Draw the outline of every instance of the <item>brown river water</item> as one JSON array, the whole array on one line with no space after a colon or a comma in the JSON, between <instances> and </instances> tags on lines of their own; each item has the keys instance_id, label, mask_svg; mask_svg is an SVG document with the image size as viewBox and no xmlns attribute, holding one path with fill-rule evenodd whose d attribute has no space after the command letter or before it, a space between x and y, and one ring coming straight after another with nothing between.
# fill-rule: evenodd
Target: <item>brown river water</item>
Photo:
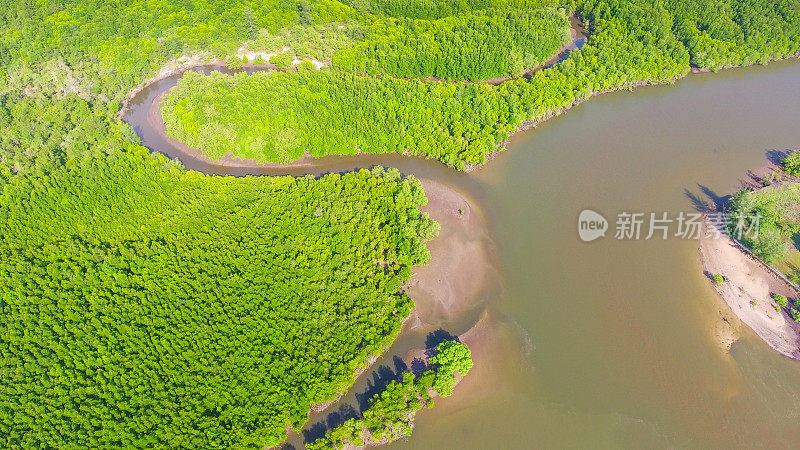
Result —
<instances>
[{"instance_id":1,"label":"brown river water","mask_svg":"<svg viewBox=\"0 0 800 450\"><path fill-rule=\"evenodd\" d=\"M486 286L478 305L437 324L452 334L464 333L483 315L488 323L476 351L476 366L448 399L437 399L435 408L419 413L413 435L391 448L666 448L750 447L794 448L800 438L800 363L780 356L735 320L717 296L698 262L697 241L672 238L665 240L616 240L613 233L618 212L693 212L693 197L705 200L734 192L750 170L766 165L768 152L800 148L800 62L790 61L711 74L693 74L671 86L657 86L601 95L533 129L514 136L507 150L484 167L470 174L458 173L438 163L392 155L323 158L311 167L253 169L220 165L185 155L148 125L148 104L176 82L177 77L167 78L138 94L127 117L148 147L182 160L187 168L215 174L317 174L379 164L438 181L464 194L483 215L496 250L497 279ZM307 430L347 404L355 405L393 363L394 357L424 344L426 332L406 332L340 401L312 419ZM602 214L610 221L608 235L590 243L580 241L577 231L578 214L587 207ZM717 334L725 314L742 335L729 352L721 347ZM302 444L296 435L289 442Z\"/></svg>"}]
</instances>

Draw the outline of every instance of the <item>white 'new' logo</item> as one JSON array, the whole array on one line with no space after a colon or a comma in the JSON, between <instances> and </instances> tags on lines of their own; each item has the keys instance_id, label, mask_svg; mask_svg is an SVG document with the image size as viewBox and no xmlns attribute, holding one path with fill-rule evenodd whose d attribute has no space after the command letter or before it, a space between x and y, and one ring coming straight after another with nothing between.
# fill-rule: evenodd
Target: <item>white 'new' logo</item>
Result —
<instances>
[{"instance_id":1,"label":"white 'new' logo","mask_svg":"<svg viewBox=\"0 0 800 450\"><path fill-rule=\"evenodd\" d=\"M585 242L589 242L604 236L608 228L608 221L600 214L592 210L587 209L580 212L578 220L578 225L579 237Z\"/></svg>"}]
</instances>

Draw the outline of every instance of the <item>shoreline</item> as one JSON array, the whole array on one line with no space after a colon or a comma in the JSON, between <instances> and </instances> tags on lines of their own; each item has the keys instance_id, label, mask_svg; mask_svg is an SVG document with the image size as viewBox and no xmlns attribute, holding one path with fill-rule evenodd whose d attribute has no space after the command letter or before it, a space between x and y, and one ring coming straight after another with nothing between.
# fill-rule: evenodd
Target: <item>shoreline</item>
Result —
<instances>
[{"instance_id":1,"label":"shoreline","mask_svg":"<svg viewBox=\"0 0 800 450\"><path fill-rule=\"evenodd\" d=\"M489 395L484 383L490 377L486 372L492 357L491 352L493 347L499 346L500 335L498 331L500 322L485 310L474 324L467 330L453 337L459 342L466 344L470 349L474 365L468 376L455 375L456 381L454 394L446 398L442 397L435 392L431 392L431 398L435 403L433 410L423 409L417 412L417 416L410 424L411 431L415 429L421 414L434 414L448 407L442 407L442 403L448 405L450 410L462 408L465 402L472 402L477 398ZM427 361L428 352L434 348L417 347L410 349L400 356L395 354L410 370L415 361ZM304 425L303 430L316 424L323 424L327 425L326 414L338 414L334 411L326 412L327 408L341 400L344 395L334 401L326 403L326 408L309 414L310 420ZM304 445L306 440L301 433L294 433L291 427L287 427L287 440L273 448L289 449L294 448L294 444ZM372 441L364 443L362 447L345 446L346 449L363 448L374 448L393 443L382 440L376 442ZM469 397L464 399L465 391L469 391Z\"/></svg>"},{"instance_id":2,"label":"shoreline","mask_svg":"<svg viewBox=\"0 0 800 450\"><path fill-rule=\"evenodd\" d=\"M424 287L436 286L436 290L440 291L439 295L443 295L447 298L432 299L430 304L418 299L416 295L412 296L415 306L407 318L403 320L403 324L400 332L398 338L409 331L432 324L424 320L420 315L420 305L433 305L433 309L437 309L444 314L448 314L457 315L457 307L464 307L465 304L453 303L452 299L459 297L452 292L459 287L459 283L450 283L450 279L447 276L447 266L443 272L438 272L432 269L433 274L427 282L424 281L420 282L418 275L418 268L414 268L409 285L414 282L421 283L422 286L422 292L426 292ZM770 334L775 332L768 321L766 327L763 323L763 318L759 319L759 316L752 314L748 315L746 310L738 312L736 310L743 310L751 305L746 302L743 304L738 303L735 297L736 293L732 287L729 293L730 299L726 298L720 289L717 289L718 295L720 295L733 313L737 316L773 348L782 354L794 359L800 359L800 341L795 345L791 343L789 338L781 336L769 338ZM690 69L680 77L670 80L658 82L651 82L643 81L592 93L586 98L576 101L569 105L559 109L550 112L540 117L522 124L509 134L509 138L521 132L534 128L539 124L567 112L572 108L584 102L597 95L624 90L631 90L636 87L655 85L672 84L686 77L691 73L706 73L702 71L697 71ZM198 149L192 149L186 145L189 155L211 163L225 167L233 167L272 168L276 169L298 167L317 167L323 158L314 158L307 155L287 165L268 163L259 163L254 160L242 160L232 156L230 153L219 160L213 160L202 155L202 151ZM350 392L351 392L356 382L364 373L368 373L375 363L388 354L385 349L384 352L370 359L364 368L357 371L354 379L354 383L335 400L312 406L309 413L310 418L324 414L330 406L334 404ZM486 164L502 151L504 151L509 143L508 139L500 143L501 147L497 150L488 154L486 163L472 167L468 167L464 172L470 172ZM715 255L714 251L708 250L705 254L701 243L700 253L704 268L708 267L707 261L712 259ZM159 100L162 96L158 96L148 109L157 109L157 118L156 122L165 128L158 105ZM444 253L441 251L435 253L432 246L441 239L441 235L428 243L427 244L431 252L431 264L436 256ZM429 200L429 204L422 208L430 208L436 209L430 196L429 190L429 186L423 182L425 193ZM441 294L441 285L449 283L451 291L447 294ZM759 307L763 304L769 306L771 301L767 294L767 298L757 301ZM461 262L465 260L470 261L470 267L472 255L466 252L468 256L459 258L458 261ZM441 210L453 214L451 207L440 206ZM380 155L379 154L365 153L359 155L375 157ZM442 226L442 235L445 231L445 226L440 220L435 218ZM458 193L445 186L440 186L443 192L449 189L459 195ZM167 155L170 159L182 160L180 156L175 157ZM753 324L747 322L740 314L740 313L745 315ZM783 59L793 59L800 55L794 55ZM469 329L477 328L480 320ZM159 79L167 78L175 73L163 76ZM311 418L306 425L314 424ZM149 86L144 86L138 91L140 92ZM473 281L470 277L466 277L466 281ZM766 317L770 319L768 312L770 311L766 310ZM148 112L148 122L152 113ZM459 337L470 332L468 331L459 335ZM414 158L422 160L428 158ZM791 349L791 345L794 345L794 350ZM780 315L786 316L785 312ZM769 336L765 338L762 334ZM197 66L202 66L205 64L200 64ZM167 91L160 95L165 95ZM423 266L423 270L428 266ZM772 315L777 315L774 311ZM755 63L750 65L751 66L759 63ZM792 322L788 325L794 325ZM479 339L473 337L476 341ZM295 433L291 432L290 436ZM466 201L462 196L462 200ZM737 296L741 299L741 295ZM192 67L183 70L188 70Z\"/></svg>"},{"instance_id":3,"label":"shoreline","mask_svg":"<svg viewBox=\"0 0 800 450\"><path fill-rule=\"evenodd\" d=\"M506 150L512 138L519 133L532 129L545 122L566 113L573 108L580 105L597 96L616 92L631 91L636 88L651 86L655 86L672 85L686 78L692 74L702 74L715 73L725 70L752 67L758 65L765 66L770 63L775 63L788 60L796 59L800 59L800 52L776 59L771 59L764 63L755 62L750 64L744 65L725 66L716 70L708 69L701 69L691 66L682 76L663 81L640 81L600 91L593 91L587 98L576 101L570 104L549 112L539 117L524 121L503 141L498 144L499 148L491 152L486 155L486 162L475 165L467 165L464 171L468 173L479 169L490 162L501 153Z\"/></svg>"},{"instance_id":4,"label":"shoreline","mask_svg":"<svg viewBox=\"0 0 800 450\"><path fill-rule=\"evenodd\" d=\"M432 256L426 265L413 267L411 278L407 284L407 291L415 303L415 310L421 323L431 326L438 326L444 322L449 323L477 309L482 308L485 301L482 296L490 287L500 285L500 276L495 267L496 249L483 214L476 202L452 187L430 178L420 178L428 203L420 209L441 225L440 235L426 244Z\"/></svg>"},{"instance_id":5,"label":"shoreline","mask_svg":"<svg viewBox=\"0 0 800 450\"><path fill-rule=\"evenodd\" d=\"M168 142L171 147L182 155L174 156L162 151L152 149L150 150L164 155L171 159L181 160L181 156L185 156L204 164L228 168L280 170L303 168L313 168L324 165L327 159L341 159L365 157L375 157L388 154L398 155L423 161L439 161L434 159L406 153L393 152L384 154L380 153L365 153L359 152L353 155L327 155L320 157L313 157L308 152L303 156L289 163L277 163L263 162L250 158L241 158L229 152L220 158L214 159L204 154L201 149L194 148L174 138L168 136L161 112L160 103L162 98L170 93L170 88L157 95L146 109L147 123L158 136ZM687 75L683 77L661 82L650 82L646 81L638 82L619 88L612 88L602 91L593 92L587 99L578 101L550 112L540 117L525 121L509 134L508 138L500 142L497 149L487 154L485 163L474 165L467 165L463 171L469 173L482 167L490 162L499 154L506 150L511 138L519 133L535 128L540 124L565 113L593 97L608 93L629 90L637 87L673 84ZM170 77L186 71L201 67L225 68L224 64L202 64L194 65L168 72L154 80L148 85L137 90L136 95L156 83ZM130 112L129 104L125 104L125 115ZM262 65L251 67L261 69ZM263 66L266 70L271 68ZM124 115L121 120L125 120Z\"/></svg>"},{"instance_id":6,"label":"shoreline","mask_svg":"<svg viewBox=\"0 0 800 450\"><path fill-rule=\"evenodd\" d=\"M787 60L800 58L800 50L796 53L784 56L777 58L769 59L763 63L758 61L750 64L734 65L723 66L718 69L703 68L699 68L695 66L691 65L691 73L699 74L706 73L715 73L722 70L750 67L757 65L762 65L764 66L772 62L777 62Z\"/></svg>"},{"instance_id":7,"label":"shoreline","mask_svg":"<svg viewBox=\"0 0 800 450\"><path fill-rule=\"evenodd\" d=\"M302 429L306 430L318 423L324 423L328 414L335 414L331 407L340 403L349 404L349 397L358 392L364 375L373 373L375 363L392 357L400 357L410 369L414 360L424 357L427 349L413 343L409 345L400 339L418 335L423 336L447 326L443 324L467 320L466 330L460 331L456 336L459 340L468 344L473 351L473 359L476 366L482 365L490 352L483 348L483 338L492 334L495 321L487 318L488 313L484 305L488 293L499 288L500 279L494 267L495 253L494 243L490 239L486 221L476 202L454 188L429 178L420 178L428 203L419 208L442 226L439 235L426 243L432 256L427 264L413 267L411 278L403 288L414 302L414 307L408 317L404 319L400 332L392 345L371 359L365 367L359 369L350 386L333 400L313 405L308 414L309 419ZM303 432L296 433L289 428L287 438L282 445L304 441ZM394 348L397 343L401 348Z\"/></svg>"},{"instance_id":8,"label":"shoreline","mask_svg":"<svg viewBox=\"0 0 800 450\"><path fill-rule=\"evenodd\" d=\"M726 280L720 285L713 285L718 297L738 319L748 327L771 348L782 355L795 360L800 360L800 323L794 322L783 309L777 310L771 294L779 294L790 298L797 297L797 291L761 261L747 252L731 237L724 233L717 239L708 238L704 232L697 246L701 264L708 277L714 274L722 274ZM729 349L736 337L721 338L723 344ZM706 221L703 228L712 226ZM723 315L722 320L728 322L727 318Z\"/></svg>"}]
</instances>

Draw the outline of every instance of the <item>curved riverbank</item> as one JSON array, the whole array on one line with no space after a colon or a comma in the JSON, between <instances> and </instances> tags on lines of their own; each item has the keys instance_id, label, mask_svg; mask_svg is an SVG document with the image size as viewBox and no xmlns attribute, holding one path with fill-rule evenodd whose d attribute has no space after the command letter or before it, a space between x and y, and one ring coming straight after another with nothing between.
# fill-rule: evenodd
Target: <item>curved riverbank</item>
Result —
<instances>
[{"instance_id":1,"label":"curved riverbank","mask_svg":"<svg viewBox=\"0 0 800 450\"><path fill-rule=\"evenodd\" d=\"M502 283L496 269L496 247L490 236L488 225L478 202L467 194L434 179L420 178L429 202L421 209L441 225L440 234L427 244L432 257L426 265L413 267L411 280L404 287L416 306L404 322L400 334L394 345L359 371L352 386L336 400L312 406L308 421L301 434L290 432L286 443L300 448L307 437L317 436L344 411L358 408L365 398L375 393L375 387L384 382L389 373L399 372L402 366L407 370L412 369L419 360L425 360L426 351L431 347L432 336L441 333L452 334L471 348L476 369L467 377L472 385L482 372L481 368L491 361L491 352L487 347L497 340L492 337L499 322L494 318L490 318L486 306L486 302L502 293Z\"/></svg>"},{"instance_id":2,"label":"curved riverbank","mask_svg":"<svg viewBox=\"0 0 800 450\"><path fill-rule=\"evenodd\" d=\"M421 209L441 225L440 235L427 245L432 256L427 265L414 268L414 272L408 286L409 293L414 300L419 319L431 326L452 321L478 308L484 299L481 295L487 290L487 286L499 285L499 275L496 270L495 243L491 240L489 231L481 210L474 200L469 199L462 193L433 179L421 179L429 203Z\"/></svg>"},{"instance_id":3,"label":"curved riverbank","mask_svg":"<svg viewBox=\"0 0 800 450\"><path fill-rule=\"evenodd\" d=\"M397 164L400 159L411 159L421 161L431 161L437 164L442 164L436 160L415 155L396 153L361 153L354 155L329 155L321 157L313 157L308 154L290 163L266 163L253 159L236 157L230 152L218 159L213 159L207 156L200 150L168 136L162 116L160 103L162 98L169 93L186 70L195 70L207 74L215 71L231 74L242 71L228 69L224 66L212 64L189 68L157 80L154 84L138 91L127 107L123 120L133 126L143 145L151 150L181 161L187 169L196 170L208 174L232 175L236 176L249 175L293 175L318 174L332 171L345 170L341 167L353 168L377 165ZM523 122L510 134L508 139L499 143L499 148L487 155L486 163L479 165L467 165L464 172L471 172L485 165L505 149L513 136L535 127L548 120L561 115L587 100L578 100L568 105L553 110L542 116ZM659 85L676 82L678 79L667 82L641 82L603 91L593 92L589 98L621 90L630 90L636 87ZM265 69L255 67L243 70L249 73Z\"/></svg>"},{"instance_id":4,"label":"curved riverbank","mask_svg":"<svg viewBox=\"0 0 800 450\"><path fill-rule=\"evenodd\" d=\"M233 72L243 71L270 70L287 70L269 62L256 65L252 62L243 63L241 69L231 70L227 68L225 59L212 58L208 55L196 54L179 57L167 64L154 75L141 83L131 90L124 100L116 116L118 120L123 120L129 112L130 105L141 92L156 83L165 79L182 73L188 70L204 67ZM569 17L571 41L560 48L549 58L538 66L526 69L523 76L530 77L533 73L551 66L567 58L571 51L581 48L589 36L588 24L584 24L582 19L573 15ZM269 61L269 57L275 53L248 51L245 44L234 56L245 57L250 61L260 56L264 61ZM497 77L488 80L480 81L460 81L462 82L497 85L515 78L509 77ZM319 61L311 59L317 70L329 65L331 61ZM421 80L426 81L449 82L434 77L429 77ZM293 66L301 61L294 59Z\"/></svg>"},{"instance_id":5,"label":"curved riverbank","mask_svg":"<svg viewBox=\"0 0 800 450\"><path fill-rule=\"evenodd\" d=\"M253 159L239 158L230 153L219 159L206 157L200 149L193 148L175 139L168 137L161 113L160 104L161 98L173 88L186 70L195 70L207 74L216 71L230 74L242 71L252 73L263 70L271 70L270 67L252 66L239 70L230 70L222 65L211 65L195 66L179 71L168 71L169 76L161 78L144 88L136 90L136 94L125 107L124 120L133 126L145 146L152 150L165 154L171 158L181 160L187 168L204 172L228 175L293 175L316 174L340 167L362 167L376 164L393 163L399 158L423 159L424 157L398 153L377 154L373 153L362 153L350 156L332 155L316 158L306 155L288 164L270 163L263 163ZM510 139L521 132L533 128L550 119L561 115L591 98L599 95L646 86L671 84L699 72L688 69L681 77L659 82L643 81L625 84L611 89L592 92L587 98L577 99L572 103L553 110L520 124L497 149L487 154L487 163L500 153L506 149ZM470 172L484 165L467 165L465 171ZM795 58L799 55L791 55L785 59Z\"/></svg>"},{"instance_id":6,"label":"curved riverbank","mask_svg":"<svg viewBox=\"0 0 800 450\"><path fill-rule=\"evenodd\" d=\"M217 162L205 157L202 153L166 136L158 102L181 75L172 75L141 91L139 101L133 103L126 120L132 123L146 146L180 162L187 168L215 175L318 175L380 165L398 167L404 173L418 175L429 201L422 209L441 225L440 235L428 243L431 259L427 265L415 267L406 288L416 307L404 322L400 335L391 349L372 359L356 373L356 381L349 391L351 395L358 390L359 383L380 369L383 360L419 348L428 334L442 328L455 332L470 328L481 315L483 304L502 289L494 265L495 251L486 222L476 197L474 182L465 174L453 170L435 161L394 154L345 157L330 156L316 159L308 157L287 165L265 164L228 157ZM340 398L311 407L309 426L315 423L316 418L326 416L335 406L348 402L348 394L344 393ZM202 67L197 70L228 70L223 68ZM290 432L290 442L297 442L298 436ZM480 364L478 353L475 363Z\"/></svg>"},{"instance_id":7,"label":"curved riverbank","mask_svg":"<svg viewBox=\"0 0 800 450\"><path fill-rule=\"evenodd\" d=\"M178 82L184 71L160 79L138 92L132 99L125 113L124 121L131 125L141 140L142 145L154 152L160 153L174 160L180 161L186 169L199 171L208 174L237 176L258 175L274 176L279 175L303 176L345 171L377 165L400 167L411 165L415 167L435 164L449 171L447 167L435 161L393 153L383 154L362 154L350 156L331 155L319 158L307 156L288 164L262 163L252 159L240 159L229 154L217 161L206 156L202 152L166 135L166 128L161 116L160 101ZM195 70L205 74L215 71L231 74L239 71L230 70L222 66L206 65L185 70ZM256 68L249 68L242 70L248 72L260 70Z\"/></svg>"}]
</instances>

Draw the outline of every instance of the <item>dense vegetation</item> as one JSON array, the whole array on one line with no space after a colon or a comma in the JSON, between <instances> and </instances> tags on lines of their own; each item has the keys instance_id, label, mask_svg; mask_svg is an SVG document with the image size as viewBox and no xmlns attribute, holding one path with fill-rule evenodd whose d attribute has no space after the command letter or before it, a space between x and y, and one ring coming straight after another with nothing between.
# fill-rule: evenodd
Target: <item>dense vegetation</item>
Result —
<instances>
[{"instance_id":1,"label":"dense vegetation","mask_svg":"<svg viewBox=\"0 0 800 450\"><path fill-rule=\"evenodd\" d=\"M297 2L206 2L191 8L171 2L76 2L5 2L0 11L5 26L0 34L0 254L0 345L4 374L0 379L0 436L5 447L119 447L275 445L283 439L287 425L301 426L312 403L329 400L351 383L356 371L392 341L413 303L400 289L412 266L428 259L422 241L436 234L436 226L416 208L425 201L418 181L401 178L396 169L312 178L229 178L202 176L141 148L131 127L112 120L122 96L172 58L197 50L223 56L261 28L277 29L302 17ZM316 21L326 13L319 1L311 12Z\"/></svg>"},{"instance_id":2,"label":"dense vegetation","mask_svg":"<svg viewBox=\"0 0 800 450\"><path fill-rule=\"evenodd\" d=\"M412 1L384 0L341 2L334 0L243 0L231 2L212 0L188 6L172 0L112 2L92 0L48 2L21 1L5 3L0 10L0 19L7 25L0 33L0 68L4 85L0 89L27 90L46 94L76 92L88 99L100 96L103 101L123 99L129 88L179 56L194 54L204 58L224 57L246 41L252 41L252 48L273 50L279 46L290 45L301 58L331 59L334 53L360 41L373 23L382 28L396 18L398 26L386 31L397 36L407 32L405 24L458 17L466 21L560 6L576 11L594 24L594 31L622 27L617 38L629 45L640 46L640 52L614 53L614 58L597 60L589 69L618 82L611 67L618 61L628 67L627 76L646 81L649 74L640 70L651 58L661 54L650 43L673 45L667 41L677 38L695 66L716 69L725 66L765 61L796 53L800 47L800 11L795 0L667 0L662 4L636 0L562 2L542 0L416 0ZM459 57L459 52L469 55L470 46L460 41L449 54ZM590 42L590 47L601 47L609 42ZM680 60L684 69L689 61ZM472 61L479 67L484 62Z\"/></svg>"},{"instance_id":3,"label":"dense vegetation","mask_svg":"<svg viewBox=\"0 0 800 450\"><path fill-rule=\"evenodd\" d=\"M207 138L215 155L228 150L266 160L286 160L308 151L314 154L397 151L437 158L458 168L480 163L522 122L543 118L601 91L684 76L692 64L711 69L784 57L799 51L800 12L794 0L608 1L470 0L384 0L341 2L334 0L237 0L175 1L22 0L0 4L0 190L0 345L4 372L0 380L0 435L6 447L221 447L276 444L287 426L302 424L311 403L328 400L351 381L354 370L391 341L411 302L399 289L411 266L427 259L421 241L435 234L435 226L415 208L424 201L418 183L393 171L363 172L319 178L229 178L202 176L143 149L131 128L112 119L131 88L182 58L225 58L249 41L255 47L288 46L287 57L327 59L356 46L352 62L380 49L373 39L411 34L412 41L392 44L410 50L422 68L443 68L441 61L460 61L453 75L475 62L473 77L518 68L492 59L471 61L469 36L496 17L534 17L540 8L574 10L592 26L588 44L554 67L496 87L461 83L435 83L356 75L359 66L251 77L187 77L181 96L169 100L175 112L170 127L198 143ZM424 62L419 43L429 38L448 45L435 64ZM374 71L395 73L405 61L389 54ZM257 120L245 123L234 107L248 107ZM190 84L215 90L216 96L195 96ZM514 28L502 45L530 37ZM213 112L231 109L228 123ZM274 101L283 109L277 113L261 101ZM450 23L476 24L464 32Z\"/></svg>"},{"instance_id":4,"label":"dense vegetation","mask_svg":"<svg viewBox=\"0 0 800 450\"><path fill-rule=\"evenodd\" d=\"M382 74L405 77L423 78L432 76L449 80L468 80L477 81L506 76L521 76L523 69L536 67L552 55L570 38L566 10L542 5L555 5L555 1L516 1L513 8L507 2L494 0L472 2L412 2L401 5L391 5L385 2L353 2L353 8L341 4L335 13L329 7L325 16L338 18L336 23L313 23L310 17L302 24L283 28L276 32L264 29L247 46L248 50L272 52L286 51L293 57L333 62L335 67L355 73ZM444 9L451 12L442 16Z\"/></svg>"},{"instance_id":5,"label":"dense vegetation","mask_svg":"<svg viewBox=\"0 0 800 450\"><path fill-rule=\"evenodd\" d=\"M698 67L715 70L725 67L762 63L799 53L800 49L800 4L795 0L704 0L700 1L666 0L665 7L673 16L675 34L690 52L692 64Z\"/></svg>"},{"instance_id":6,"label":"dense vegetation","mask_svg":"<svg viewBox=\"0 0 800 450\"><path fill-rule=\"evenodd\" d=\"M125 145L50 165L47 175L12 175L4 180L0 208L0 294L2 310L0 344L5 374L0 380L0 433L6 446L103 447L274 445L283 440L286 425L302 425L311 404L328 401L352 382L356 369L392 342L413 304L400 287L410 274L410 265L424 263L428 255L421 241L434 235L437 227L416 208L425 201L419 181L380 169L315 178L224 178L187 172L141 148Z\"/></svg>"},{"instance_id":7,"label":"dense vegetation","mask_svg":"<svg viewBox=\"0 0 800 450\"><path fill-rule=\"evenodd\" d=\"M483 80L503 76L521 77L525 69L539 66L570 39L569 24L565 14L548 8L527 12L513 10L503 15L463 15L434 20L408 19L384 19L372 24L362 41L333 55L333 66L342 70L373 75L382 74L416 78L434 77L446 80Z\"/></svg>"},{"instance_id":8,"label":"dense vegetation","mask_svg":"<svg viewBox=\"0 0 800 450\"><path fill-rule=\"evenodd\" d=\"M495 10L531 10L559 3L549 0L422 0L370 0L366 2L355 2L355 7L360 10L372 12L378 15L390 17L433 20L466 13L477 13Z\"/></svg>"},{"instance_id":9,"label":"dense vegetation","mask_svg":"<svg viewBox=\"0 0 800 450\"><path fill-rule=\"evenodd\" d=\"M72 94L60 99L37 95L22 98L5 93L0 99L0 221L0 345L4 374L0 379L0 434L5 447L118 447L274 445L282 440L287 425L301 426L311 404L329 400L351 383L356 371L392 341L413 303L400 289L412 266L428 259L422 241L436 234L436 225L416 209L425 199L419 183L391 168L314 178L232 178L200 175L143 148L129 126L111 119L114 112L101 103L94 106Z\"/></svg>"},{"instance_id":10,"label":"dense vegetation","mask_svg":"<svg viewBox=\"0 0 800 450\"><path fill-rule=\"evenodd\" d=\"M435 158L460 169L485 162L487 156L522 122L542 118L589 96L592 92L630 85L643 78L655 81L667 81L688 71L688 54L667 28L656 32L664 35L657 39L631 41L630 36L652 36L654 26L650 24L647 30L631 30L620 18L604 22L600 11L591 20L603 24L603 28L594 30L593 41L556 68L538 72L529 80L517 80L497 86L427 82L358 76L339 70L325 71L314 74L288 72L284 74L225 77L213 74L207 81L197 76L188 77L167 99L163 112L169 134L217 158L229 150L239 156L272 162L286 162L308 152L312 155L399 152ZM634 67L618 57L627 54L650 55ZM613 67L613 73L597 70L600 60ZM638 14L656 14L651 6ZM302 137L294 128L310 130ZM292 151L275 151L288 146ZM335 133L329 140L325 133Z\"/></svg>"},{"instance_id":11,"label":"dense vegetation","mask_svg":"<svg viewBox=\"0 0 800 450\"><path fill-rule=\"evenodd\" d=\"M275 52L283 49L300 59L316 59L322 61L330 61L336 52L354 45L363 35L367 26L355 21L347 21L347 24L329 23L309 25L296 25L282 29L274 33L263 29L254 40L248 43L248 49Z\"/></svg>"},{"instance_id":12,"label":"dense vegetation","mask_svg":"<svg viewBox=\"0 0 800 450\"><path fill-rule=\"evenodd\" d=\"M192 3L190 8L185 2L169 0L107 2L102 0L46 1L21 0L3 3L0 9L0 22L5 24L0 35L0 78L7 85L0 88L52 94L77 93L86 99L123 100L130 88L157 71L167 62L181 55L200 53L208 57L223 56L233 51L244 40L255 38L259 29L280 29L299 20L297 8L301 0L260 0L235 2L216 0ZM335 16L327 16L324 8L314 8L319 20L335 20Z\"/></svg>"},{"instance_id":13,"label":"dense vegetation","mask_svg":"<svg viewBox=\"0 0 800 450\"><path fill-rule=\"evenodd\" d=\"M788 255L790 247L793 253L798 253L794 247L800 232L800 183L784 183L752 191L747 189L734 194L728 204L729 211L729 231L734 235L741 236L741 241L752 250L755 255L769 263L779 262Z\"/></svg>"},{"instance_id":14,"label":"dense vegetation","mask_svg":"<svg viewBox=\"0 0 800 450\"><path fill-rule=\"evenodd\" d=\"M463 167L464 163L479 163L496 141L512 131L507 124L510 105L496 104L501 100L491 88L485 85L432 83L391 78L374 78L329 71L307 72L262 72L249 76L243 73L230 77L217 72L205 77L195 72L187 72L163 104L162 111L168 134L216 158L230 151L239 156L271 162L288 162L300 157L306 152L316 157L333 154L404 152L438 158L449 164ZM461 95L463 101L452 101Z\"/></svg>"},{"instance_id":15,"label":"dense vegetation","mask_svg":"<svg viewBox=\"0 0 800 450\"><path fill-rule=\"evenodd\" d=\"M442 397L448 397L452 394L457 380L454 375L467 376L473 365L470 350L466 345L454 340L441 342L436 348L436 353L429 360L430 368L418 375L408 371L403 373L401 380L391 380L383 391L373 396L361 418L352 418L327 432L324 437L306 445L307 450L334 448L343 448L349 445L361 447L368 444L388 443L410 435L416 413L426 407L433 407L434 402L431 396L431 390Z\"/></svg>"}]
</instances>

